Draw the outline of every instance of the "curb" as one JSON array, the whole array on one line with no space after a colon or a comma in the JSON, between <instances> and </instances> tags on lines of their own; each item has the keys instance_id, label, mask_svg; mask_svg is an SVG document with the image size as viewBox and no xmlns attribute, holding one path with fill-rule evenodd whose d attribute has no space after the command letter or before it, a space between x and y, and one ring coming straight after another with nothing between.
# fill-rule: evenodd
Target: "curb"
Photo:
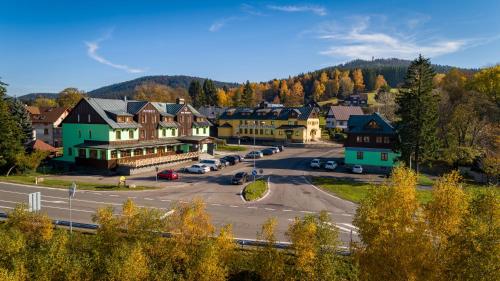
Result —
<instances>
[{"instance_id":1,"label":"curb","mask_svg":"<svg viewBox=\"0 0 500 281\"><path fill-rule=\"evenodd\" d=\"M246 186L241 189L240 196L241 200L245 203L251 203L258 202L266 198L271 192L271 187L270 180L271 176L268 176L267 181L267 190L265 194L260 198L256 200L252 201L249 201L245 200L245 199L242 194L243 194L243 192L246 187Z\"/></svg>"}]
</instances>

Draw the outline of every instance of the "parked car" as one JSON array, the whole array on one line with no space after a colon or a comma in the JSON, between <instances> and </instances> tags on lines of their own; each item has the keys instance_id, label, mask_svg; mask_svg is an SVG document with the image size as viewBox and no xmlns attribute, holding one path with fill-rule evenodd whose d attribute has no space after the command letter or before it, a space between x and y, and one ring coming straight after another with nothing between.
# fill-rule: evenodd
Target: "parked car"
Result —
<instances>
[{"instance_id":1,"label":"parked car","mask_svg":"<svg viewBox=\"0 0 500 281\"><path fill-rule=\"evenodd\" d=\"M208 166L201 164L195 164L190 167L189 167L185 170L190 173L194 173L203 174L210 171L210 168Z\"/></svg>"},{"instance_id":2,"label":"parked car","mask_svg":"<svg viewBox=\"0 0 500 281\"><path fill-rule=\"evenodd\" d=\"M275 152L273 153L277 153L281 152L279 148L277 147L270 147L270 149L271 149Z\"/></svg>"},{"instance_id":3,"label":"parked car","mask_svg":"<svg viewBox=\"0 0 500 281\"><path fill-rule=\"evenodd\" d=\"M231 157L233 157L237 159L239 163L240 162L244 160L244 157L241 156L237 154L235 155L231 155Z\"/></svg>"},{"instance_id":4,"label":"parked car","mask_svg":"<svg viewBox=\"0 0 500 281\"><path fill-rule=\"evenodd\" d=\"M266 149L261 150L261 153L264 155L272 155L276 152L274 150L270 148L266 148Z\"/></svg>"},{"instance_id":5,"label":"parked car","mask_svg":"<svg viewBox=\"0 0 500 281\"><path fill-rule=\"evenodd\" d=\"M179 179L179 174L172 170L165 170L163 171L162 171L157 174L158 178L162 179L171 180L175 180Z\"/></svg>"},{"instance_id":6,"label":"parked car","mask_svg":"<svg viewBox=\"0 0 500 281\"><path fill-rule=\"evenodd\" d=\"M247 172L237 172L232 178L231 183L234 184L245 184L243 183L247 182L249 176Z\"/></svg>"},{"instance_id":7,"label":"parked car","mask_svg":"<svg viewBox=\"0 0 500 281\"><path fill-rule=\"evenodd\" d=\"M321 167L321 163L320 159L313 159L310 164L310 167L313 168L319 168Z\"/></svg>"},{"instance_id":8,"label":"parked car","mask_svg":"<svg viewBox=\"0 0 500 281\"><path fill-rule=\"evenodd\" d=\"M220 159L221 163L225 163L225 166L234 165L238 163L238 158L237 158L233 156L225 156L221 158Z\"/></svg>"},{"instance_id":9,"label":"parked car","mask_svg":"<svg viewBox=\"0 0 500 281\"><path fill-rule=\"evenodd\" d=\"M335 161L331 160L332 161L327 161L325 165L325 169L329 170L333 170L336 169L337 165L337 163Z\"/></svg>"},{"instance_id":10,"label":"parked car","mask_svg":"<svg viewBox=\"0 0 500 281\"><path fill-rule=\"evenodd\" d=\"M361 174L363 173L363 169L361 165L354 165L352 169L352 172L357 174Z\"/></svg>"},{"instance_id":11,"label":"parked car","mask_svg":"<svg viewBox=\"0 0 500 281\"><path fill-rule=\"evenodd\" d=\"M250 152L244 157L252 159L257 158L261 158L263 157L263 153L260 151L252 151Z\"/></svg>"},{"instance_id":12,"label":"parked car","mask_svg":"<svg viewBox=\"0 0 500 281\"><path fill-rule=\"evenodd\" d=\"M281 151L279 152L282 152L284 151L284 146L282 145L280 145L276 147Z\"/></svg>"},{"instance_id":13,"label":"parked car","mask_svg":"<svg viewBox=\"0 0 500 281\"><path fill-rule=\"evenodd\" d=\"M220 161L217 159L204 159L200 161L200 165L201 164L208 166L212 171L216 171L220 169L222 169L222 165Z\"/></svg>"}]
</instances>

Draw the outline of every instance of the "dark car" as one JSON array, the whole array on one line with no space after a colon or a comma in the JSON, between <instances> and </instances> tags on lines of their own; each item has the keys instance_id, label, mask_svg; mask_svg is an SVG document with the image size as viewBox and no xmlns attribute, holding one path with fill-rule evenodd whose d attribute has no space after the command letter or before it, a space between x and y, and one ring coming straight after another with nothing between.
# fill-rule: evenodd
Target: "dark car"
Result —
<instances>
[{"instance_id":1,"label":"dark car","mask_svg":"<svg viewBox=\"0 0 500 281\"><path fill-rule=\"evenodd\" d=\"M233 156L225 156L221 158L220 157L220 161L225 163L226 166L233 165L237 164L239 162L238 158L237 158Z\"/></svg>"},{"instance_id":2,"label":"dark car","mask_svg":"<svg viewBox=\"0 0 500 281\"><path fill-rule=\"evenodd\" d=\"M275 153L273 149L269 148L261 150L262 154L265 155L273 155Z\"/></svg>"},{"instance_id":3,"label":"dark car","mask_svg":"<svg viewBox=\"0 0 500 281\"><path fill-rule=\"evenodd\" d=\"M175 180L179 179L179 176L175 171L171 170L165 170L157 174L158 178L170 180Z\"/></svg>"},{"instance_id":4,"label":"dark car","mask_svg":"<svg viewBox=\"0 0 500 281\"><path fill-rule=\"evenodd\" d=\"M279 152L282 152L284 151L284 146L282 145L280 145L276 147L281 151Z\"/></svg>"},{"instance_id":5,"label":"dark car","mask_svg":"<svg viewBox=\"0 0 500 281\"><path fill-rule=\"evenodd\" d=\"M249 176L247 172L237 172L233 177L231 181L232 184L245 184L243 183L247 182Z\"/></svg>"},{"instance_id":6,"label":"dark car","mask_svg":"<svg viewBox=\"0 0 500 281\"><path fill-rule=\"evenodd\" d=\"M242 156L238 155L232 155L230 156L236 158L237 161L240 162L244 159Z\"/></svg>"}]
</instances>

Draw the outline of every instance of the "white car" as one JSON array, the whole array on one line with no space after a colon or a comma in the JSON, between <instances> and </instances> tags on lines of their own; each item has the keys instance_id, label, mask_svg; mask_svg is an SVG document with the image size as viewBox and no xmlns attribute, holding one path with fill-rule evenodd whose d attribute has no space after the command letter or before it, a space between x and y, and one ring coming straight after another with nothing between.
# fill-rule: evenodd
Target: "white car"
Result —
<instances>
[{"instance_id":1,"label":"white car","mask_svg":"<svg viewBox=\"0 0 500 281\"><path fill-rule=\"evenodd\" d=\"M337 165L338 164L334 161L327 161L325 165L325 169L329 170L333 170L336 169Z\"/></svg>"},{"instance_id":2,"label":"white car","mask_svg":"<svg viewBox=\"0 0 500 281\"><path fill-rule=\"evenodd\" d=\"M222 168L221 162L217 159L203 159L205 160L201 160L199 164L201 164L209 167L212 171L216 171Z\"/></svg>"},{"instance_id":3,"label":"white car","mask_svg":"<svg viewBox=\"0 0 500 281\"><path fill-rule=\"evenodd\" d=\"M207 166L203 164L195 164L190 167L186 168L186 171L190 173L194 173L203 174L210 171L210 167Z\"/></svg>"},{"instance_id":4,"label":"white car","mask_svg":"<svg viewBox=\"0 0 500 281\"><path fill-rule=\"evenodd\" d=\"M245 157L246 158L251 158L249 159L257 158L261 158L263 157L263 153L260 151L252 151L248 153Z\"/></svg>"},{"instance_id":5,"label":"white car","mask_svg":"<svg viewBox=\"0 0 500 281\"><path fill-rule=\"evenodd\" d=\"M361 174L363 173L363 169L361 165L354 165L352 169L352 172L357 174Z\"/></svg>"},{"instance_id":6,"label":"white car","mask_svg":"<svg viewBox=\"0 0 500 281\"><path fill-rule=\"evenodd\" d=\"M310 164L310 167L313 168L319 168L321 167L321 163L320 159L313 159Z\"/></svg>"}]
</instances>

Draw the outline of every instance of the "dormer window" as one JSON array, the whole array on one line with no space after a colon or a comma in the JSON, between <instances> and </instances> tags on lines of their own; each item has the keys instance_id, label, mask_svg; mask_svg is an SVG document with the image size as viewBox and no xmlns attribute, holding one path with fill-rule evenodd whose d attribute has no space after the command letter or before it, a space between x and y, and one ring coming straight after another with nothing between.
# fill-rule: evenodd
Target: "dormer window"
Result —
<instances>
[{"instance_id":1,"label":"dormer window","mask_svg":"<svg viewBox=\"0 0 500 281\"><path fill-rule=\"evenodd\" d=\"M92 115L88 114L88 118L87 119L88 123L91 123L91 116Z\"/></svg>"},{"instance_id":2,"label":"dormer window","mask_svg":"<svg viewBox=\"0 0 500 281\"><path fill-rule=\"evenodd\" d=\"M373 129L378 129L381 127L373 120L369 122L367 126L368 128Z\"/></svg>"}]
</instances>

